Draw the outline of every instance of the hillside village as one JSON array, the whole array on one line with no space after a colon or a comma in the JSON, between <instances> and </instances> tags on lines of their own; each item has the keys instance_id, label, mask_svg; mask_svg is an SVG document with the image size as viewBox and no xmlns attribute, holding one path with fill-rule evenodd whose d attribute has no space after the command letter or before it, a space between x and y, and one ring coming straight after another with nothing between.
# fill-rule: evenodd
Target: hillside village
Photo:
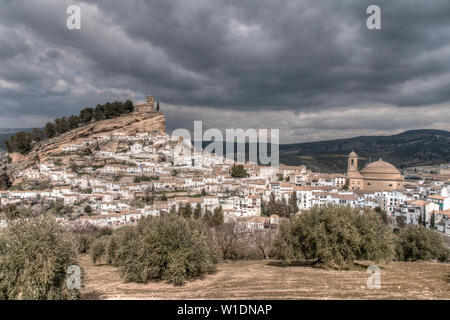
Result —
<instances>
[{"instance_id":1,"label":"hillside village","mask_svg":"<svg viewBox=\"0 0 450 320\"><path fill-rule=\"evenodd\" d=\"M59 145L40 157L38 161L14 174L12 187L0 192L0 205L25 205L37 210L56 208L59 222L66 224L80 222L113 227L134 223L145 216L160 216L171 211L178 211L183 208L202 213L220 208L225 222L234 221L240 230L250 231L276 227L287 215L286 211L266 210L269 203L293 204L296 215L315 206L331 204L346 205L353 207L369 207L385 212L394 225L413 224L424 224L439 231L450 235L450 174L444 171L440 174L425 172L394 173L396 178L386 178L385 184L372 174L387 175L383 168L392 168L380 160L359 172L353 161L357 160L356 152L349 155L349 172L345 174L324 174L312 172L304 166L291 166L281 165L277 168L248 163L242 163L194 149L189 141L166 134L165 128L148 126L135 132L119 126L110 131L94 133ZM147 118L156 113L161 117L161 111L155 110L153 96L148 96L146 102L134 105L134 114ZM247 174L242 177L232 175L235 166L242 166ZM378 181L375 187L368 188L370 179ZM11 154L12 161L20 161L16 155ZM7 222L3 216L0 226L6 226Z\"/></svg>"}]
</instances>

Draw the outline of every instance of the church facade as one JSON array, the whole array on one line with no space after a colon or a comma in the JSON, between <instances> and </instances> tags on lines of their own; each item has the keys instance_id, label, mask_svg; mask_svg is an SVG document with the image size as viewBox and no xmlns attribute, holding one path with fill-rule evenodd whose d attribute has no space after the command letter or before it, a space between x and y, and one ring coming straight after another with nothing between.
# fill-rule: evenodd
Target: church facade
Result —
<instances>
[{"instance_id":1,"label":"church facade","mask_svg":"<svg viewBox=\"0 0 450 320\"><path fill-rule=\"evenodd\" d=\"M154 107L154 98L151 94L146 97L146 101L142 103L138 103L134 105L134 112L140 114L153 113L155 108Z\"/></svg>"},{"instance_id":2,"label":"church facade","mask_svg":"<svg viewBox=\"0 0 450 320\"><path fill-rule=\"evenodd\" d=\"M380 160L370 163L360 171L358 169L358 155L353 151L349 154L348 161L348 167L347 176L348 186L350 190L394 190L403 189L404 179L400 171L391 164L384 161L380 158Z\"/></svg>"}]
</instances>

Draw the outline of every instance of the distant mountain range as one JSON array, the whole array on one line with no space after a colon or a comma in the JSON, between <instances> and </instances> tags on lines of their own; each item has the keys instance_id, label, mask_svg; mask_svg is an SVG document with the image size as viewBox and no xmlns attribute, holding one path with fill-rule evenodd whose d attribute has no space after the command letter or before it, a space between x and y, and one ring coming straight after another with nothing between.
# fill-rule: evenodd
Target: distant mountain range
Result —
<instances>
[{"instance_id":1,"label":"distant mountain range","mask_svg":"<svg viewBox=\"0 0 450 320\"><path fill-rule=\"evenodd\" d=\"M399 134L387 136L363 136L345 139L331 140L315 142L279 145L281 163L288 165L305 165L310 169L316 172L345 172L347 167L347 156L353 149L360 157L360 166L362 167L369 162L381 158L399 168L427 165L437 165L450 162L450 132L442 130L425 129L407 131ZM30 131L32 129L0 129L0 150L5 148L3 140L20 130ZM210 143L203 141L204 147ZM245 149L248 150L248 144Z\"/></svg>"},{"instance_id":2,"label":"distant mountain range","mask_svg":"<svg viewBox=\"0 0 450 320\"><path fill-rule=\"evenodd\" d=\"M425 129L423 130L413 130L394 135L386 136L362 136L353 138L294 144L280 145L280 162L289 165L296 165L303 164L313 171L322 172L345 172L347 167L347 155L353 150L361 157L360 166L362 167L370 161L374 161L380 158L400 168L423 165L438 165L442 163L450 162L450 132L442 130Z\"/></svg>"}]
</instances>

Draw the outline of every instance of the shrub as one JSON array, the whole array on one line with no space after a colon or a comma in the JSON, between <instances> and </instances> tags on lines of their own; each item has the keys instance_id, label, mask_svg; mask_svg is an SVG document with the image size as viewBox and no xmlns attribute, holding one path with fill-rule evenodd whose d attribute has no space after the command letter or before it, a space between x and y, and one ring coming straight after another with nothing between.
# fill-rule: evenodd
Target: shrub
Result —
<instances>
[{"instance_id":1,"label":"shrub","mask_svg":"<svg viewBox=\"0 0 450 320\"><path fill-rule=\"evenodd\" d=\"M116 267L120 267L122 259L127 259L130 248L129 246L132 240L137 238L136 228L133 226L123 226L115 231L111 234L106 234L94 240L89 251L90 257L94 263L102 259L108 264Z\"/></svg>"},{"instance_id":2,"label":"shrub","mask_svg":"<svg viewBox=\"0 0 450 320\"><path fill-rule=\"evenodd\" d=\"M408 261L427 260L436 259L443 262L448 260L449 254L449 250L447 249L442 236L437 233L422 226L409 226L406 228L401 230L398 236L396 250L398 260Z\"/></svg>"},{"instance_id":3,"label":"shrub","mask_svg":"<svg viewBox=\"0 0 450 320\"><path fill-rule=\"evenodd\" d=\"M76 247L72 238L58 225L54 219L46 215L33 218L21 218L9 221L7 229L3 237L0 254L0 291L5 299L25 299L29 300L58 299L79 299L79 291L75 289L71 290L67 288L66 282L67 276L67 268L71 265L77 265Z\"/></svg>"},{"instance_id":4,"label":"shrub","mask_svg":"<svg viewBox=\"0 0 450 320\"><path fill-rule=\"evenodd\" d=\"M102 258L104 258L106 253L106 246L109 240L109 236L105 236L97 239L93 241L89 249L89 253L94 264Z\"/></svg>"},{"instance_id":5,"label":"shrub","mask_svg":"<svg viewBox=\"0 0 450 320\"><path fill-rule=\"evenodd\" d=\"M394 254L394 237L391 229L381 222L380 215L370 210L363 210L342 206L328 206L320 208L316 207L292 218L287 222L281 224L274 245L273 256L288 262L298 260L312 260L327 267L340 268L347 268L357 259L369 259L374 261L391 260Z\"/></svg>"},{"instance_id":6,"label":"shrub","mask_svg":"<svg viewBox=\"0 0 450 320\"><path fill-rule=\"evenodd\" d=\"M247 177L248 175L247 171L246 171L244 166L242 165L236 165L234 164L231 169L231 176L233 177L240 178Z\"/></svg>"},{"instance_id":7,"label":"shrub","mask_svg":"<svg viewBox=\"0 0 450 320\"><path fill-rule=\"evenodd\" d=\"M82 254L84 253L88 253L91 246L95 239L95 237L91 235L85 234L76 234L75 237L75 241L76 239L78 253Z\"/></svg>"},{"instance_id":8,"label":"shrub","mask_svg":"<svg viewBox=\"0 0 450 320\"><path fill-rule=\"evenodd\" d=\"M84 208L84 212L89 215L92 213L92 208L88 205L87 204Z\"/></svg>"},{"instance_id":9,"label":"shrub","mask_svg":"<svg viewBox=\"0 0 450 320\"><path fill-rule=\"evenodd\" d=\"M99 238L103 236L112 234L112 229L107 227L98 227L92 224L76 222L71 225L69 230L73 235L77 244L78 253L82 254L84 253L88 253L91 246L95 239Z\"/></svg>"},{"instance_id":10,"label":"shrub","mask_svg":"<svg viewBox=\"0 0 450 320\"><path fill-rule=\"evenodd\" d=\"M164 280L179 286L189 279L207 273L214 272L217 261L217 254L207 237L203 224L199 221L184 218L175 214L169 214L159 218L148 217L140 220L136 227L124 227L113 233L104 246L104 256L109 264L118 267L121 275L125 281L140 282L145 283L150 280Z\"/></svg>"}]
</instances>

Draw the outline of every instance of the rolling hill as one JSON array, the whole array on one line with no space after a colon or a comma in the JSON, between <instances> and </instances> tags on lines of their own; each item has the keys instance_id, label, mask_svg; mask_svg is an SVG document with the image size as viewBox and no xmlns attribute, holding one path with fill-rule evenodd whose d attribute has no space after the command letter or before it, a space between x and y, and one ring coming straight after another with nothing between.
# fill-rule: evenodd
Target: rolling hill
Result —
<instances>
[{"instance_id":1,"label":"rolling hill","mask_svg":"<svg viewBox=\"0 0 450 320\"><path fill-rule=\"evenodd\" d=\"M361 167L371 160L377 160L381 157L384 160L400 168L411 166L428 165L436 165L450 161L450 132L442 130L425 129L421 130L413 130L390 136L363 136L345 139L293 144L280 145L280 162L289 165L298 165L303 164L314 171L321 172L345 172L347 165L347 156L353 149L361 158Z\"/></svg>"}]
</instances>

